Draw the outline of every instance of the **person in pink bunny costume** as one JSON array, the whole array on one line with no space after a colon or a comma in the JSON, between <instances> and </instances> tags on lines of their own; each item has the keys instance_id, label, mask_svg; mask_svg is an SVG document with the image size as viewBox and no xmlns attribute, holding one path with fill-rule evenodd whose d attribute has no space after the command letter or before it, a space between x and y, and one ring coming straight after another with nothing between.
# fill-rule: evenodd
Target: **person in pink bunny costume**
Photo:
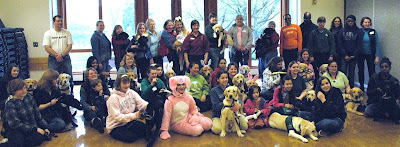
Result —
<instances>
[{"instance_id":1,"label":"person in pink bunny costume","mask_svg":"<svg viewBox=\"0 0 400 147\"><path fill-rule=\"evenodd\" d=\"M161 128L162 132L159 137L165 140L171 137L168 130L171 125L172 130L178 133L186 135L195 136L199 136L203 131L207 131L211 129L212 125L212 120L199 113L195 102L192 96L186 92L186 88L190 88L190 79L185 76L176 76L169 79L169 85L172 91L172 93L165 102L163 119Z\"/></svg>"}]
</instances>

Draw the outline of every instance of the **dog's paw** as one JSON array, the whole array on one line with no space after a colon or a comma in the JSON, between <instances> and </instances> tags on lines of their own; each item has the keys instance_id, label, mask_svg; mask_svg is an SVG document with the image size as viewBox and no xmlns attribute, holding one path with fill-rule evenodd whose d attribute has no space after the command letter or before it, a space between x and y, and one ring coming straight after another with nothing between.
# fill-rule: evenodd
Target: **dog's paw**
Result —
<instances>
[{"instance_id":1,"label":"dog's paw","mask_svg":"<svg viewBox=\"0 0 400 147\"><path fill-rule=\"evenodd\" d=\"M225 137L226 136L226 132L221 132L220 135L220 137Z\"/></svg>"},{"instance_id":2,"label":"dog's paw","mask_svg":"<svg viewBox=\"0 0 400 147\"><path fill-rule=\"evenodd\" d=\"M307 143L308 143L308 139L302 139L302 142Z\"/></svg>"},{"instance_id":3,"label":"dog's paw","mask_svg":"<svg viewBox=\"0 0 400 147\"><path fill-rule=\"evenodd\" d=\"M363 116L364 114L360 112L357 112L357 115Z\"/></svg>"},{"instance_id":4,"label":"dog's paw","mask_svg":"<svg viewBox=\"0 0 400 147\"><path fill-rule=\"evenodd\" d=\"M309 137L315 141L318 141L318 138L313 136L311 136Z\"/></svg>"},{"instance_id":5,"label":"dog's paw","mask_svg":"<svg viewBox=\"0 0 400 147\"><path fill-rule=\"evenodd\" d=\"M240 130L237 134L239 137L244 137L244 136L241 132Z\"/></svg>"},{"instance_id":6,"label":"dog's paw","mask_svg":"<svg viewBox=\"0 0 400 147\"><path fill-rule=\"evenodd\" d=\"M246 133L246 130L240 130L241 133L244 134Z\"/></svg>"}]
</instances>

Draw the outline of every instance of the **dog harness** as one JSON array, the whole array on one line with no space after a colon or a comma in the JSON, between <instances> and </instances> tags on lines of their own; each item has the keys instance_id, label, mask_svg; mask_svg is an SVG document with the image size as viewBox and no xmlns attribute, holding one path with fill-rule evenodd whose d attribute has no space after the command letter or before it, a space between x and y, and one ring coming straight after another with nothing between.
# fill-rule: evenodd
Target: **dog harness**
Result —
<instances>
[{"instance_id":1,"label":"dog harness","mask_svg":"<svg viewBox=\"0 0 400 147\"><path fill-rule=\"evenodd\" d=\"M361 101L358 100L358 101L347 98L345 98L345 102L344 100L345 104L346 104L350 102L353 102L357 104L361 104Z\"/></svg>"},{"instance_id":2,"label":"dog harness","mask_svg":"<svg viewBox=\"0 0 400 147\"><path fill-rule=\"evenodd\" d=\"M288 116L285 120L286 125L288 133L290 130L293 130L297 133L299 134L301 132L296 131L296 130L293 125L292 121L292 117L294 116ZM299 128L300 130L298 131L301 131L301 124L299 124Z\"/></svg>"},{"instance_id":3,"label":"dog harness","mask_svg":"<svg viewBox=\"0 0 400 147\"><path fill-rule=\"evenodd\" d=\"M234 105L238 100L236 100L234 99L231 105L224 105L222 109L221 108L221 112L224 108L232 108ZM239 118L237 112L234 112L235 116L235 121L240 127L240 123Z\"/></svg>"}]
</instances>

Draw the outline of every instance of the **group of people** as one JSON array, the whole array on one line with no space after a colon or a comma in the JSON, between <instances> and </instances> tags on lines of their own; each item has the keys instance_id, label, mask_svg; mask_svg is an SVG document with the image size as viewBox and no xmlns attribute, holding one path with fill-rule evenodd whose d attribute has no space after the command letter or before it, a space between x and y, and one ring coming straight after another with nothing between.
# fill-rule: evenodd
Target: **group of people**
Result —
<instances>
[{"instance_id":1,"label":"group of people","mask_svg":"<svg viewBox=\"0 0 400 147\"><path fill-rule=\"evenodd\" d=\"M125 142L133 142L146 136L147 125L139 120L155 97L164 102L164 111L162 121L160 139L170 139L169 129L178 133L198 137L202 132L210 130L216 134L220 134L222 129L220 117L223 108L224 92L226 88L233 85L234 76L238 74L239 65L247 65L253 39L250 27L246 26L241 15L236 16L236 23L223 32L231 35L234 43L230 51L230 64L222 55L223 46L218 46L218 35L214 37L212 28L217 22L217 14L211 13L209 17L211 23L206 27L204 35L199 30L199 21L193 20L190 25L192 32L187 31L180 17L164 22L164 30L160 33L155 30L155 22L151 19L138 24L135 36L131 40L120 25L115 26L110 41L104 33L104 22L100 21L96 23L97 28L91 39L93 57L88 57L87 68L84 74L84 81L80 90L81 102L85 120L100 133L105 133L104 128L112 138ZM280 35L274 30L271 38L272 46L263 47L266 51L259 58L259 71L263 84L250 86L244 90L246 99L239 99L239 103L228 107L235 112L244 111L248 116L261 111L260 118L248 121L243 117L238 118L239 127L243 130L250 128L268 128L268 117L273 111L285 115L298 116L314 122L321 136L342 131L347 115L342 94L349 93L354 84L354 70L356 63L362 71L366 59L370 76L367 92L368 98L365 114L374 117L384 117L386 110L395 122L399 123L399 109L396 105L396 100L400 98L400 90L399 81L390 74L391 62L387 57L380 60L381 72L375 73L374 65L379 63L379 44L377 32L371 28L371 19L365 16L361 21L362 30L355 25L356 18L352 15L347 16L344 29L340 17L334 19L330 30L324 28L326 20L324 17L319 17L316 25L311 22L311 14L307 12L304 16L304 23L299 26L291 23L291 15L284 14L285 25L281 30ZM49 70L44 73L32 94L27 94L27 86L18 76L18 66L10 64L5 75L0 81L1 96L3 126L10 144L25 145L39 145L46 139L46 135L56 132L68 131L66 120L62 116L68 111L58 101L62 96L56 82L60 72L72 75L71 61L69 55L73 43L70 32L62 28L62 17L58 15L53 18L54 29L45 32L43 44L49 55ZM117 77L112 92L99 77L100 72L110 72L111 47L113 47L117 70ZM173 69L178 76L167 78L163 69L163 60L165 56L174 63ZM208 63L210 58L213 70L210 83L198 71ZM127 73L137 73L141 89L131 89L132 83ZM316 99L310 102L305 97L307 90L315 89ZM300 64L305 64L311 72L305 76L299 72ZM322 64L328 64L327 72L321 74L315 73ZM180 41L182 45L182 52L176 51L173 46L175 41ZM361 87L364 91L364 80L363 72L359 72ZM200 113L212 110L212 117L208 118ZM275 23L271 21L268 28L275 29ZM182 54L184 62L180 62L178 57ZM170 92L168 95L163 97L160 93ZM316 83L311 86L307 85L309 81ZM279 57L277 47L280 47Z\"/></svg>"}]
</instances>

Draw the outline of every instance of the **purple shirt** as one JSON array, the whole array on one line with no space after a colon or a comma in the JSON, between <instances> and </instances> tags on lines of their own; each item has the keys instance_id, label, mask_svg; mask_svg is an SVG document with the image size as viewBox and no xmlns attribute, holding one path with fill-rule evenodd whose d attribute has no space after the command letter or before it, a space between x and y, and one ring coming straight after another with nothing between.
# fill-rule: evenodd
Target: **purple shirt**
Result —
<instances>
[{"instance_id":1,"label":"purple shirt","mask_svg":"<svg viewBox=\"0 0 400 147\"><path fill-rule=\"evenodd\" d=\"M209 44L208 40L204 34L201 34L200 31L197 37L196 37L191 33L185 38L182 47L182 51L183 51L189 55L203 55L208 52L209 52Z\"/></svg>"}]
</instances>

